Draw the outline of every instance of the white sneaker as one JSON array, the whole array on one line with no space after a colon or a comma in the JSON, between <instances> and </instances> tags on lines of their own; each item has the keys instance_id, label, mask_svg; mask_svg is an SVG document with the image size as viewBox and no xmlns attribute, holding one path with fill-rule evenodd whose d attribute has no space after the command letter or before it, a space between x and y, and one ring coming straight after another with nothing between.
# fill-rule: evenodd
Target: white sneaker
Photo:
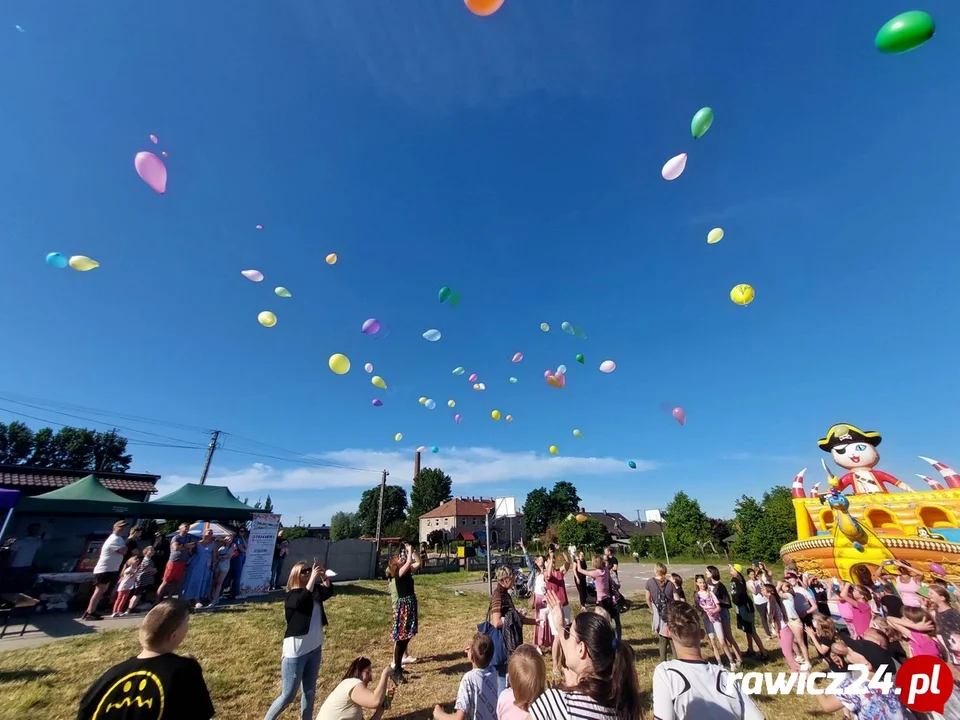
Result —
<instances>
[{"instance_id":1,"label":"white sneaker","mask_svg":"<svg viewBox=\"0 0 960 720\"><path fill-rule=\"evenodd\" d=\"M118 613L115 613L115 612L110 615L111 618L116 618L118 617Z\"/></svg>"},{"instance_id":2,"label":"white sneaker","mask_svg":"<svg viewBox=\"0 0 960 720\"><path fill-rule=\"evenodd\" d=\"M794 657L796 663L801 665L804 661L802 656L798 655Z\"/></svg>"},{"instance_id":3,"label":"white sneaker","mask_svg":"<svg viewBox=\"0 0 960 720\"><path fill-rule=\"evenodd\" d=\"M810 668L810 664L805 662L804 662L800 664L800 670L803 671L808 671Z\"/></svg>"},{"instance_id":4,"label":"white sneaker","mask_svg":"<svg viewBox=\"0 0 960 720\"><path fill-rule=\"evenodd\" d=\"M402 665L412 664L417 662L418 658L411 656L404 656L402 659Z\"/></svg>"}]
</instances>

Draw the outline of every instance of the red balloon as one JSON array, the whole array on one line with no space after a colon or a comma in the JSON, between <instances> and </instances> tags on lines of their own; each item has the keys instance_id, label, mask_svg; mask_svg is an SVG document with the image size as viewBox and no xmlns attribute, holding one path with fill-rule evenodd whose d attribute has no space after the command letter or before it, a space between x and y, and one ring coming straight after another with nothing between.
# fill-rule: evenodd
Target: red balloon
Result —
<instances>
[{"instance_id":1,"label":"red balloon","mask_svg":"<svg viewBox=\"0 0 960 720\"><path fill-rule=\"evenodd\" d=\"M490 16L499 10L503 4L505 0L464 0L466 6L471 12L478 16Z\"/></svg>"}]
</instances>

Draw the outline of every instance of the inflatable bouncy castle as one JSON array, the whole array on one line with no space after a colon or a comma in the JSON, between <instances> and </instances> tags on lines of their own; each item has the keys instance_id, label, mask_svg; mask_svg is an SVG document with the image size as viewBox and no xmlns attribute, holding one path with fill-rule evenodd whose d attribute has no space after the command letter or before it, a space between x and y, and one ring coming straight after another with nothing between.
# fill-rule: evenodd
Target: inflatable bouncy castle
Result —
<instances>
[{"instance_id":1,"label":"inflatable bouncy castle","mask_svg":"<svg viewBox=\"0 0 960 720\"><path fill-rule=\"evenodd\" d=\"M844 473L838 477L833 474L825 460L820 461L827 476L825 493L816 483L808 497L803 488L805 469L795 477L792 490L798 538L780 549L784 563L795 562L799 571L856 582L860 568L869 569L875 578L881 566L894 560L908 563L931 580L939 576L960 586L960 474L937 460L918 456L940 473L942 481L923 475L917 475L929 488L917 492L896 477L875 468L880 458L877 448L882 440L878 432L861 430L851 424L838 424L831 427L818 445Z\"/></svg>"}]
</instances>

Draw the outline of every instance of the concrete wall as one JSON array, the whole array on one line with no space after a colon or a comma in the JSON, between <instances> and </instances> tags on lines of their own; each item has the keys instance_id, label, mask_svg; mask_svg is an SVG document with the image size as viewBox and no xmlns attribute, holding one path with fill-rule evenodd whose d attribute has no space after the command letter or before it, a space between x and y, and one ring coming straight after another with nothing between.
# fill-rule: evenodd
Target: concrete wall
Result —
<instances>
[{"instance_id":1,"label":"concrete wall","mask_svg":"<svg viewBox=\"0 0 960 720\"><path fill-rule=\"evenodd\" d=\"M288 573L293 564L302 561L312 564L314 557L327 568L336 572L336 581L364 579L371 579L373 571L374 542L355 539L334 542L312 538L298 538L290 542L290 549L284 567L284 574Z\"/></svg>"}]
</instances>

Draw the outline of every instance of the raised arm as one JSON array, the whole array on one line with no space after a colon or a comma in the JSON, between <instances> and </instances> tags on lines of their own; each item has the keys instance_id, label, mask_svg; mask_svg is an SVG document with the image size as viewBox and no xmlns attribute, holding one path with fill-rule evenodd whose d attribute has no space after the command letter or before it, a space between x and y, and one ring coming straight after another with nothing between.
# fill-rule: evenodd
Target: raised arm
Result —
<instances>
[{"instance_id":1,"label":"raised arm","mask_svg":"<svg viewBox=\"0 0 960 720\"><path fill-rule=\"evenodd\" d=\"M376 688L372 691L365 685L359 684L352 689L350 693L351 700L363 708L376 710L381 706L386 695L388 683L388 679L391 673L391 669L388 663L384 668L381 674L379 682Z\"/></svg>"},{"instance_id":2,"label":"raised arm","mask_svg":"<svg viewBox=\"0 0 960 720\"><path fill-rule=\"evenodd\" d=\"M405 544L406 553L405 554L405 562L398 568L398 577L404 575L409 572L413 564L413 555L411 546L409 544Z\"/></svg>"}]
</instances>

